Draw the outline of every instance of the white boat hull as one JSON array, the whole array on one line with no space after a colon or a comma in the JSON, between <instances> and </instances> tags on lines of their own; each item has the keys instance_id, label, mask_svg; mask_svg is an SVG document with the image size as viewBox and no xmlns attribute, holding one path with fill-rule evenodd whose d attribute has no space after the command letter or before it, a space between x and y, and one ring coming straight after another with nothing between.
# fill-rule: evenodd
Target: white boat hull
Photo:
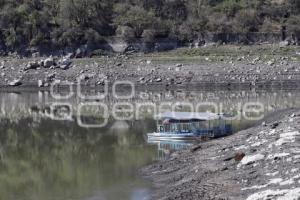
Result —
<instances>
[{"instance_id":1,"label":"white boat hull","mask_svg":"<svg viewBox=\"0 0 300 200\"><path fill-rule=\"evenodd\" d=\"M151 140L160 141L179 140L193 140L198 138L200 137L194 134L189 133L187 134L168 134L154 133L150 133L152 134L148 134L148 139Z\"/></svg>"}]
</instances>

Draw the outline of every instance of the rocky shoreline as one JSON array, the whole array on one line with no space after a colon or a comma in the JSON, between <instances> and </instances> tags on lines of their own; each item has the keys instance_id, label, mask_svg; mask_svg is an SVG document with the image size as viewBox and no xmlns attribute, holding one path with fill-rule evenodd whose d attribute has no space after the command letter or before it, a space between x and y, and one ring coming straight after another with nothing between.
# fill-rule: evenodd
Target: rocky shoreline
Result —
<instances>
[{"instance_id":1,"label":"rocky shoreline","mask_svg":"<svg viewBox=\"0 0 300 200\"><path fill-rule=\"evenodd\" d=\"M259 52L255 53L256 49L253 46L252 54L239 53L243 47L228 47L229 51L235 48L238 55L226 56L227 47L223 47L225 55L216 55L212 52L207 55L184 57L180 51L175 56L170 53L165 55L165 58L158 54L123 54L112 56L106 56L98 58L92 58L74 59L72 54L61 57L33 58L28 59L0 58L0 88L11 89L18 87L27 87L43 89L49 89L50 83L68 81L69 83L76 84L80 78L80 85L101 86L107 82L111 84L117 81L130 81L138 86L147 87L164 87L168 88L187 87L203 87L214 86L227 87L241 85L248 87L265 87L280 86L299 87L300 75L300 68L299 61L300 53L295 49L292 54L280 55L274 51L268 52L264 55ZM280 49L281 52L285 52L285 49ZM219 51L217 47L215 52Z\"/></svg>"},{"instance_id":2,"label":"rocky shoreline","mask_svg":"<svg viewBox=\"0 0 300 200\"><path fill-rule=\"evenodd\" d=\"M168 160L156 163L150 166L146 167L142 170L143 175L154 183L155 189L152 199L170 200L171 199L194 200L199 199L206 200L210 199L251 200L276 199L285 200L298 200L300 197L300 175L299 177L300 149L299 143L300 137L300 110L285 110L272 115L261 125L240 132L228 137L203 143L187 151L173 153Z\"/></svg>"}]
</instances>

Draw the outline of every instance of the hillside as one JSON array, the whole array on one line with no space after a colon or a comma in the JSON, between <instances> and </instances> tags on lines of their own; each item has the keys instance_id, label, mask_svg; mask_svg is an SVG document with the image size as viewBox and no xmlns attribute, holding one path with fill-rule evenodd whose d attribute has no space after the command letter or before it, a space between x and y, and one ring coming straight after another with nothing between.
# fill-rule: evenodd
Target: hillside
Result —
<instances>
[{"instance_id":1,"label":"hillside","mask_svg":"<svg viewBox=\"0 0 300 200\"><path fill-rule=\"evenodd\" d=\"M203 34L208 32L217 33L274 33L281 34L283 40L287 38L297 41L300 33L300 1L296 0L185 0L64 0L0 0L0 7L0 45L2 51L13 51L35 47L43 47L59 49L87 44L101 44L106 37L116 36L128 40L132 38L142 38L146 41L150 41L154 38L174 38L181 42L191 41Z\"/></svg>"}]
</instances>

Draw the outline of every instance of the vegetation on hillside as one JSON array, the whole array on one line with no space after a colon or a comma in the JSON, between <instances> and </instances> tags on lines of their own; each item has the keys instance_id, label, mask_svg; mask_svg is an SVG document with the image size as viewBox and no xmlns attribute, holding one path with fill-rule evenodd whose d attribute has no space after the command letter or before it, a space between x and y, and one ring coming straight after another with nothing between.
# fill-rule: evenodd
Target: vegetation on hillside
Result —
<instances>
[{"instance_id":1,"label":"vegetation on hillside","mask_svg":"<svg viewBox=\"0 0 300 200\"><path fill-rule=\"evenodd\" d=\"M33 46L50 45L59 47L63 47L78 44L94 43L101 42L104 37L117 35L125 38L136 37L152 38L153 37L176 37L181 40L187 40L196 36L202 32L233 33L262 32L281 32L286 30L288 34L298 36L300 33L300 0L294 0L184 0L0 0L0 37L2 40L2 45L10 49L20 48L24 46Z\"/></svg>"}]
</instances>

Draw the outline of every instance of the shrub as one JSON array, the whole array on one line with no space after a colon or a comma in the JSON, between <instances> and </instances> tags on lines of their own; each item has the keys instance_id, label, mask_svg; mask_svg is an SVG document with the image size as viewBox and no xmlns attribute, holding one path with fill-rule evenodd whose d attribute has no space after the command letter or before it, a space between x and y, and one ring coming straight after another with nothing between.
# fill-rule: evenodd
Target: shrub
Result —
<instances>
[{"instance_id":1,"label":"shrub","mask_svg":"<svg viewBox=\"0 0 300 200\"><path fill-rule=\"evenodd\" d=\"M239 0L226 0L216 6L216 8L215 8L217 12L223 13L227 15L229 17L234 17L238 11L242 9L242 5Z\"/></svg>"},{"instance_id":2,"label":"shrub","mask_svg":"<svg viewBox=\"0 0 300 200\"><path fill-rule=\"evenodd\" d=\"M288 31L294 35L298 38L300 38L300 15L295 15L297 16L292 16L288 19L286 23Z\"/></svg>"},{"instance_id":3,"label":"shrub","mask_svg":"<svg viewBox=\"0 0 300 200\"><path fill-rule=\"evenodd\" d=\"M294 0L279 1L271 0L171 0L68 0L0 0L0 31L2 36L1 41L4 41L8 49L14 49L16 50L22 46L38 46L42 44L49 43L54 46L65 47L68 45L72 45L101 42L103 37L116 35L121 36L125 39L143 36L147 38L156 37L160 37L175 36L183 40L188 40L192 39L204 31L223 33L242 33L262 31L263 32L276 32L280 30L282 26L286 25L288 31L294 35L298 36L299 32L300 0ZM155 30L154 34L150 36L149 30Z\"/></svg>"},{"instance_id":4,"label":"shrub","mask_svg":"<svg viewBox=\"0 0 300 200\"><path fill-rule=\"evenodd\" d=\"M256 11L254 10L242 10L238 12L235 19L235 24L234 29L235 27L235 32L245 33L252 32L256 32L259 30L259 26L260 22Z\"/></svg>"},{"instance_id":5,"label":"shrub","mask_svg":"<svg viewBox=\"0 0 300 200\"><path fill-rule=\"evenodd\" d=\"M116 10L116 12L120 12L121 13L117 13L117 16L114 20L114 24L118 26L126 26L130 27L134 30L136 38L137 37L141 37L143 30L148 29L154 28L154 26L158 23L158 19L155 16L153 12L149 11L147 11L137 6L133 6L135 7L130 7L127 11L121 10ZM117 8L120 9L120 7Z\"/></svg>"}]
</instances>

